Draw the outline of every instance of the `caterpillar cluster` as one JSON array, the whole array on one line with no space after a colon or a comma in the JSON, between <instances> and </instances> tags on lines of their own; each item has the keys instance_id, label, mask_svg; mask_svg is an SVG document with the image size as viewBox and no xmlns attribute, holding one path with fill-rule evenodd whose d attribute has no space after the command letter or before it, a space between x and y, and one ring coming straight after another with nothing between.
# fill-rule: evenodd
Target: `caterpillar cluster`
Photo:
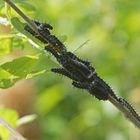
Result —
<instances>
[{"instance_id":1,"label":"caterpillar cluster","mask_svg":"<svg viewBox=\"0 0 140 140\"><path fill-rule=\"evenodd\" d=\"M54 48L52 49L57 53L63 53L61 52L66 51L65 45L60 41L59 40L56 36L51 34L51 30L54 28L49 24L45 23L41 23L37 21L32 21L36 24L38 31L38 33L37 33L27 24L25 25L24 30L26 31L39 40L43 43L48 47Z\"/></svg>"},{"instance_id":2,"label":"caterpillar cluster","mask_svg":"<svg viewBox=\"0 0 140 140\"><path fill-rule=\"evenodd\" d=\"M42 42L42 43L47 44L48 42L44 37L41 36L42 36L35 32L27 23L24 28L24 30L31 34L33 36ZM48 28L48 33L50 28ZM36 22L35 22L36 23ZM45 24L46 25L46 24ZM38 26L37 27L38 27ZM46 28L46 27L45 27ZM46 30L46 29L45 29ZM46 31L45 31L46 32ZM50 34L50 33L49 34Z\"/></svg>"},{"instance_id":3,"label":"caterpillar cluster","mask_svg":"<svg viewBox=\"0 0 140 140\"><path fill-rule=\"evenodd\" d=\"M97 99L102 100L106 100L110 99L110 95L119 105L121 105L124 109L125 107L131 116L135 117L136 120L140 122L140 117L134 109L125 99L117 97L117 96L113 91L109 85L102 79L98 76L95 70L95 68L90 65L90 62L86 61L81 59L71 52L67 51L67 50L64 44L54 35L52 35L50 30L51 30L54 28L50 25L45 23L41 23L36 21L33 22L37 25L38 32L40 33L37 33L33 30L29 27L31 26L26 25L24 29L31 34L36 38L45 44L45 50L53 55L60 64L63 67L57 68L52 68L51 70L52 72L60 74L66 76L72 80L72 85L75 87L88 90L88 92L92 95L94 95Z\"/></svg>"},{"instance_id":4,"label":"caterpillar cluster","mask_svg":"<svg viewBox=\"0 0 140 140\"><path fill-rule=\"evenodd\" d=\"M70 52L67 52L60 56L56 56L58 61L62 66L62 68L53 68L52 70L53 72L61 74L66 76L73 80L72 85L78 88L80 88L88 90L89 92L90 93L100 100L107 100L109 94L113 94L113 92L109 86L100 78L97 75L94 68L90 66L90 63L84 60L79 59L79 58Z\"/></svg>"},{"instance_id":5,"label":"caterpillar cluster","mask_svg":"<svg viewBox=\"0 0 140 140\"><path fill-rule=\"evenodd\" d=\"M74 86L78 88L82 88L87 90L93 95L100 100L107 100L108 98L108 94L112 94L113 92L109 86L100 78L98 77L96 72L95 71L94 67L91 66L89 62L81 59L72 53L67 51L65 45L55 36L51 34L50 30L51 30L54 28L50 25L45 23L41 23L37 21L34 21L34 22L37 26L39 34L34 31L27 25L26 25L24 29L38 39L45 44L45 50L49 52L54 55L54 56L60 64L61 64L62 68L53 68L52 71L53 72L61 74L70 78L73 82L72 81L73 86Z\"/></svg>"}]
</instances>

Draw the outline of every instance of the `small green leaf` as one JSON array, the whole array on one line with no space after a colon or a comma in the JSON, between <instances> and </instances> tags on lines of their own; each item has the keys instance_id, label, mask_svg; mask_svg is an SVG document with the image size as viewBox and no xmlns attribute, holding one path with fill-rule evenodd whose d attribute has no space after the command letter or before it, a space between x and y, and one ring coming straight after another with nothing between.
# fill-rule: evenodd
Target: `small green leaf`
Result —
<instances>
[{"instance_id":1,"label":"small green leaf","mask_svg":"<svg viewBox=\"0 0 140 140\"><path fill-rule=\"evenodd\" d=\"M43 74L48 71L48 70L51 66L52 65L40 64L42 60L42 56L38 55L40 56L27 56L21 57L5 63L1 65L0 66L0 88L7 88L11 86L16 83L19 79L20 80L24 78L27 79ZM48 59L47 64L50 64Z\"/></svg>"},{"instance_id":2,"label":"small green leaf","mask_svg":"<svg viewBox=\"0 0 140 140\"><path fill-rule=\"evenodd\" d=\"M23 1L19 3L20 7L24 8L25 9L29 12L32 12L36 10L35 5L34 7L32 3L31 5L28 1Z\"/></svg>"},{"instance_id":3,"label":"small green leaf","mask_svg":"<svg viewBox=\"0 0 140 140\"><path fill-rule=\"evenodd\" d=\"M11 22L14 27L20 32L24 34L25 33L24 29L25 23L22 23L17 17L13 17L12 19L11 17Z\"/></svg>"},{"instance_id":4,"label":"small green leaf","mask_svg":"<svg viewBox=\"0 0 140 140\"><path fill-rule=\"evenodd\" d=\"M27 78L30 73L32 73L32 70L34 66L38 60L38 57L32 56L25 56L20 58L19 58L12 60L14 61L7 62L1 65L0 68L0 86L1 88L5 88L9 87L14 84L17 80L19 80L23 78Z\"/></svg>"},{"instance_id":5,"label":"small green leaf","mask_svg":"<svg viewBox=\"0 0 140 140\"><path fill-rule=\"evenodd\" d=\"M27 79L31 78L35 76L37 76L46 72L46 70L42 70L40 71L35 71L31 73L29 73L26 77Z\"/></svg>"},{"instance_id":6,"label":"small green leaf","mask_svg":"<svg viewBox=\"0 0 140 140\"><path fill-rule=\"evenodd\" d=\"M17 76L21 78L26 77L27 74L30 73L30 72L32 68L35 64L37 62L38 58L34 56L23 56L25 57L18 58L12 61L6 63L2 65L1 64L1 68L5 69L5 70L13 75Z\"/></svg>"},{"instance_id":7,"label":"small green leaf","mask_svg":"<svg viewBox=\"0 0 140 140\"><path fill-rule=\"evenodd\" d=\"M18 78L18 77L13 75L5 70L1 68L0 69L0 80L5 79L9 78L7 79L13 78L11 79Z\"/></svg>"},{"instance_id":8,"label":"small green leaf","mask_svg":"<svg viewBox=\"0 0 140 140\"><path fill-rule=\"evenodd\" d=\"M31 34L24 30L24 28L26 24L27 23L22 23L17 17L13 17L12 19L11 17L11 22L15 29L16 29L21 33L25 35L28 39L30 39L41 47L42 45L42 43L44 48L44 44L37 39L31 35Z\"/></svg>"}]
</instances>

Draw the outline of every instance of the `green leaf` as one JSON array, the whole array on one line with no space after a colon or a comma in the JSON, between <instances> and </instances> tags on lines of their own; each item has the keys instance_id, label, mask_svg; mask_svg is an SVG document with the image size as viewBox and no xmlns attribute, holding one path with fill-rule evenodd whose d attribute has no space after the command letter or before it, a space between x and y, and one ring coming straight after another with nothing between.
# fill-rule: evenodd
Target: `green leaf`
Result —
<instances>
[{"instance_id":1,"label":"green leaf","mask_svg":"<svg viewBox=\"0 0 140 140\"><path fill-rule=\"evenodd\" d=\"M27 77L31 72L32 74L32 70L34 66L38 60L38 57L32 56L25 56L20 58L19 58L12 60L14 61L7 62L1 65L0 68L0 87L2 88L6 88L12 85L18 80L22 79L23 78L27 78Z\"/></svg>"},{"instance_id":2,"label":"green leaf","mask_svg":"<svg viewBox=\"0 0 140 140\"><path fill-rule=\"evenodd\" d=\"M14 1L19 8L26 9L23 11L27 10L29 12L27 13L32 12L36 10L36 7L32 4L34 3L32 3L27 0L16 0Z\"/></svg>"},{"instance_id":3,"label":"green leaf","mask_svg":"<svg viewBox=\"0 0 140 140\"><path fill-rule=\"evenodd\" d=\"M13 17L12 19L11 17L11 22L12 24L19 32L24 33L25 33L24 29L25 23L22 23L17 17Z\"/></svg>"},{"instance_id":4,"label":"green leaf","mask_svg":"<svg viewBox=\"0 0 140 140\"><path fill-rule=\"evenodd\" d=\"M37 76L46 72L46 70L43 70L39 71L35 71L31 73L30 73L26 76L27 80L29 78L33 78L31 77Z\"/></svg>"},{"instance_id":5,"label":"green leaf","mask_svg":"<svg viewBox=\"0 0 140 140\"><path fill-rule=\"evenodd\" d=\"M5 69L5 70L14 75L21 77L25 77L31 70L31 69L37 61L38 57L32 56L23 56L25 57L18 58L10 62L4 63L6 64L1 65L1 68Z\"/></svg>"},{"instance_id":6,"label":"green leaf","mask_svg":"<svg viewBox=\"0 0 140 140\"><path fill-rule=\"evenodd\" d=\"M1 68L0 69L0 80L5 79L9 78L7 79L12 78L17 78L17 76L12 75L12 74L5 70Z\"/></svg>"},{"instance_id":7,"label":"green leaf","mask_svg":"<svg viewBox=\"0 0 140 140\"><path fill-rule=\"evenodd\" d=\"M24 30L24 28L26 24L26 23L21 22L17 17L13 17L12 19L11 17L11 22L15 29L17 29L20 33L24 34L27 38L32 40L34 42L40 46L43 44L43 48L44 46L44 44L34 37L29 33L28 32Z\"/></svg>"},{"instance_id":8,"label":"green leaf","mask_svg":"<svg viewBox=\"0 0 140 140\"><path fill-rule=\"evenodd\" d=\"M0 117L1 117L14 128L16 128L16 123L19 117L17 112L11 109L4 108L0 108ZM0 136L2 139L3 140L7 140L10 134L10 133L6 128L1 125L0 126Z\"/></svg>"},{"instance_id":9,"label":"green leaf","mask_svg":"<svg viewBox=\"0 0 140 140\"><path fill-rule=\"evenodd\" d=\"M32 12L36 10L35 5L34 7L32 3L31 5L28 1L23 1L19 3L20 7L24 8L25 9L29 12Z\"/></svg>"}]
</instances>

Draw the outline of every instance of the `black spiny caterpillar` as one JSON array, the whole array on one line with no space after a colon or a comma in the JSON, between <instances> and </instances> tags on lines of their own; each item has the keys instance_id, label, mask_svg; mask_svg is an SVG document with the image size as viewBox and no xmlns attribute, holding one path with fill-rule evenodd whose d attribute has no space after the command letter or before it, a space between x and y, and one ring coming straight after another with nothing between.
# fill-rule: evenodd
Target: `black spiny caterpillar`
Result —
<instances>
[{"instance_id":1,"label":"black spiny caterpillar","mask_svg":"<svg viewBox=\"0 0 140 140\"><path fill-rule=\"evenodd\" d=\"M113 94L113 92L109 86L100 78L97 75L94 68L90 64L90 62L83 60L79 58L71 52L68 52L65 47L65 45L58 40L58 38L51 34L50 31L51 30L53 29L51 25L45 23L41 23L36 21L33 22L37 25L39 34L35 33L28 25L25 26L25 30L30 33L35 37L41 41L45 44L47 44L45 48L45 50L50 52L50 53L54 55L54 56L60 64L61 64L62 68L53 68L52 71L66 76L73 80L73 84L75 87L87 89L90 93L100 100L107 100L108 98L108 94Z\"/></svg>"},{"instance_id":2,"label":"black spiny caterpillar","mask_svg":"<svg viewBox=\"0 0 140 140\"><path fill-rule=\"evenodd\" d=\"M26 31L33 35L33 36L39 40L43 43L45 44L49 44L49 46L52 45L50 46L54 48L53 49L60 53L63 51L66 51L65 45L60 41L59 40L56 36L51 34L50 31L51 30L54 28L49 24L45 23L41 23L37 21L33 21L37 26L37 27L39 34L37 33L31 28L30 27L27 23L24 28L25 30ZM57 47L53 47L55 46L57 46Z\"/></svg>"}]
</instances>

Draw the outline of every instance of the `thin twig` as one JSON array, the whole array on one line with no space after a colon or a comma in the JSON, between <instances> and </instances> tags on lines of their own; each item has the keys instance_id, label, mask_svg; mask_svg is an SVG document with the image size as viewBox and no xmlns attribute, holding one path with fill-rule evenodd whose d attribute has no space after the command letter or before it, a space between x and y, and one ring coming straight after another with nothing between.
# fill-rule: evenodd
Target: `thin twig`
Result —
<instances>
[{"instance_id":1,"label":"thin twig","mask_svg":"<svg viewBox=\"0 0 140 140\"><path fill-rule=\"evenodd\" d=\"M11 135L17 139L18 140L26 140L23 136L9 125L4 119L0 117L0 124L3 125L6 129L10 131Z\"/></svg>"},{"instance_id":2,"label":"thin twig","mask_svg":"<svg viewBox=\"0 0 140 140\"><path fill-rule=\"evenodd\" d=\"M10 5L23 19L28 23L31 27L32 28L38 33L37 27L32 20L23 13L11 0L3 0Z\"/></svg>"},{"instance_id":3,"label":"thin twig","mask_svg":"<svg viewBox=\"0 0 140 140\"><path fill-rule=\"evenodd\" d=\"M114 96L109 95L109 96L108 100L122 112L125 116L127 118L136 126L140 129L140 119L139 121L140 118L136 112L130 104L128 103L126 103L130 106L131 106L131 107L134 112L134 113L126 106L127 105L120 102L120 101L113 97ZM135 113L138 117L137 117L133 114Z\"/></svg>"}]
</instances>

